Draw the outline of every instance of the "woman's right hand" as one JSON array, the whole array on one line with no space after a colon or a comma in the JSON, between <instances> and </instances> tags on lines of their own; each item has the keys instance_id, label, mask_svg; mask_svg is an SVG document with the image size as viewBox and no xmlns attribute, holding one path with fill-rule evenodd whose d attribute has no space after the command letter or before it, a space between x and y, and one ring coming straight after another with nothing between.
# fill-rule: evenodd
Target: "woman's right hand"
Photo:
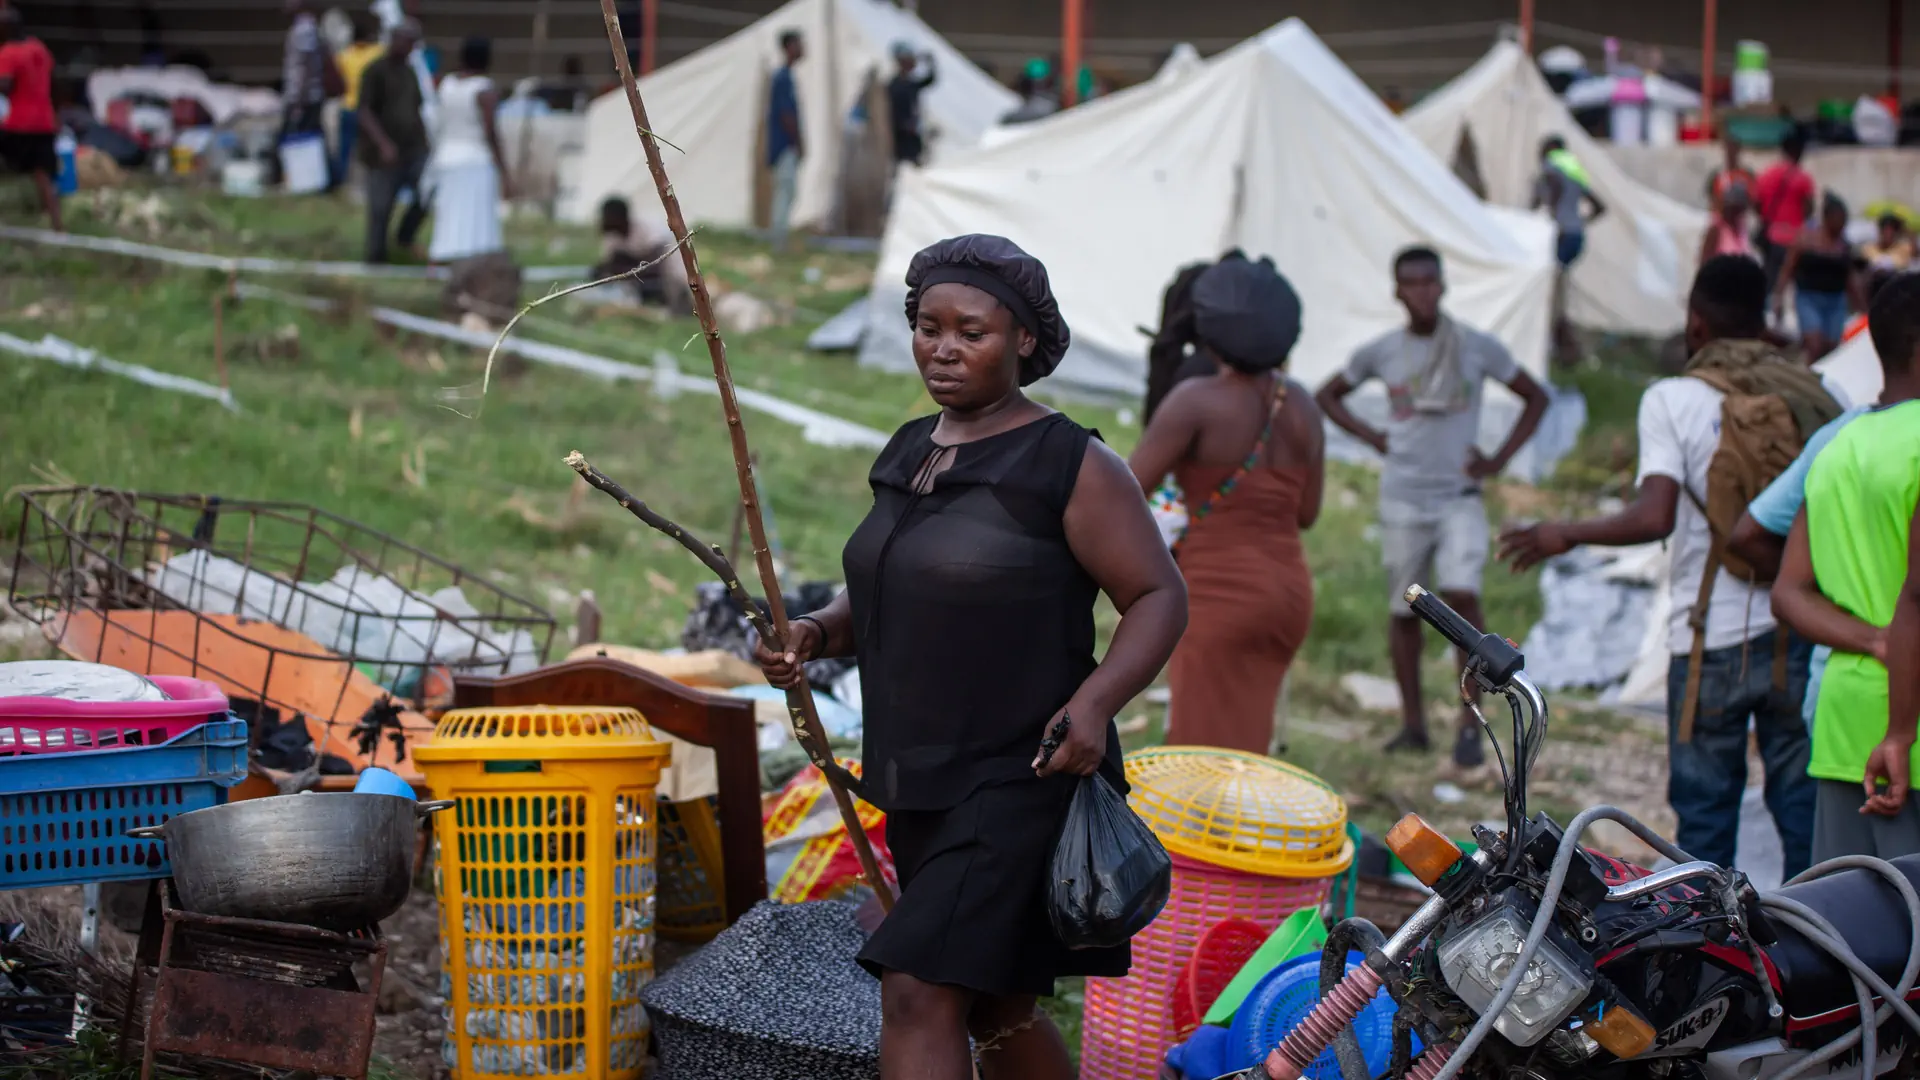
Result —
<instances>
[{"instance_id":1,"label":"woman's right hand","mask_svg":"<svg viewBox=\"0 0 1920 1080\"><path fill-rule=\"evenodd\" d=\"M789 622L787 644L784 652L773 651L763 639L755 639L754 659L771 685L780 689L791 689L799 680L803 671L803 657L816 656L822 645L820 628L813 620L797 619Z\"/></svg>"}]
</instances>

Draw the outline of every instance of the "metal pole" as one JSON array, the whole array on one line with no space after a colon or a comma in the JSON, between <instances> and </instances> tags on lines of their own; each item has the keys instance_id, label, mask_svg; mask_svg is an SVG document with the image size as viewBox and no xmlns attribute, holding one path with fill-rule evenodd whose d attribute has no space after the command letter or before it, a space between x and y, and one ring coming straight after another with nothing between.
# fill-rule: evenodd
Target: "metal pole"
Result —
<instances>
[{"instance_id":1,"label":"metal pole","mask_svg":"<svg viewBox=\"0 0 1920 1080\"><path fill-rule=\"evenodd\" d=\"M642 0L641 13L641 28L642 34L640 64L642 74L649 74L655 69L658 19L658 0Z\"/></svg>"},{"instance_id":2,"label":"metal pole","mask_svg":"<svg viewBox=\"0 0 1920 1080\"><path fill-rule=\"evenodd\" d=\"M529 78L535 80L534 86L537 92L537 80L541 72L548 35L550 0L540 0L534 18L532 45L529 63ZM518 151L515 169L515 175L520 185L519 192L523 198L527 193L527 180L532 150L533 119L531 110L523 110L519 118L520 126Z\"/></svg>"},{"instance_id":3,"label":"metal pole","mask_svg":"<svg viewBox=\"0 0 1920 1080\"><path fill-rule=\"evenodd\" d=\"M1903 19L1903 8L1905 0L1888 0L1888 36L1887 40L1888 58L1888 75L1887 94L1897 102L1901 92L1901 78Z\"/></svg>"},{"instance_id":4,"label":"metal pole","mask_svg":"<svg viewBox=\"0 0 1920 1080\"><path fill-rule=\"evenodd\" d=\"M1702 95L1702 129L1710 138L1714 131L1714 92L1717 20L1717 0L1703 0L1703 38L1701 75Z\"/></svg>"},{"instance_id":5,"label":"metal pole","mask_svg":"<svg viewBox=\"0 0 1920 1080\"><path fill-rule=\"evenodd\" d=\"M1530 58L1533 54L1535 0L1520 0L1519 13L1520 44L1523 50Z\"/></svg>"},{"instance_id":6,"label":"metal pole","mask_svg":"<svg viewBox=\"0 0 1920 1080\"><path fill-rule=\"evenodd\" d=\"M1060 81L1060 92L1062 104L1071 105L1078 102L1078 73L1082 63L1082 44L1084 9L1084 0L1063 0L1062 23L1062 70L1056 74Z\"/></svg>"}]
</instances>

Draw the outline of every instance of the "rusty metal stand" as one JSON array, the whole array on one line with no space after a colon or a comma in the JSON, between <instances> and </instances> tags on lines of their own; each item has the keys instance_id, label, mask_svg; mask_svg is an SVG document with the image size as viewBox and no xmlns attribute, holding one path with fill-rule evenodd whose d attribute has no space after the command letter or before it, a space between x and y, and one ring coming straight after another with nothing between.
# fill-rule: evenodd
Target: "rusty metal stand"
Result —
<instances>
[{"instance_id":1,"label":"rusty metal stand","mask_svg":"<svg viewBox=\"0 0 1920 1080\"><path fill-rule=\"evenodd\" d=\"M132 1029L140 984L150 967L155 968L153 998L144 1029L142 1080L151 1080L155 1054L162 1051L363 1080L371 1058L378 993L387 952L377 926L349 935L302 925L202 915L174 909L164 888L152 891L130 988L125 1030ZM371 966L367 987L361 988L352 968L361 959ZM160 927L149 958L150 930Z\"/></svg>"}]
</instances>

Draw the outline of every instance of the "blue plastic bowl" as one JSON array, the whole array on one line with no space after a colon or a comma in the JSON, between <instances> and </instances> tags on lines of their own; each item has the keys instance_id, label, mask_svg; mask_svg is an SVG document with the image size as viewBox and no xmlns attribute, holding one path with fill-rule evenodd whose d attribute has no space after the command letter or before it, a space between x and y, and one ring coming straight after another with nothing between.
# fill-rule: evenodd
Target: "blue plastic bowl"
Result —
<instances>
[{"instance_id":1,"label":"blue plastic bowl","mask_svg":"<svg viewBox=\"0 0 1920 1080\"><path fill-rule=\"evenodd\" d=\"M1230 1062L1233 1040L1228 1029L1216 1026L1201 1026L1185 1042L1170 1048L1165 1061L1186 1080L1212 1080L1237 1070Z\"/></svg>"},{"instance_id":2,"label":"blue plastic bowl","mask_svg":"<svg viewBox=\"0 0 1920 1080\"><path fill-rule=\"evenodd\" d=\"M416 791L398 775L387 769L378 767L368 767L361 772L353 790L358 793L364 793L399 796L410 799L417 799Z\"/></svg>"},{"instance_id":3,"label":"blue plastic bowl","mask_svg":"<svg viewBox=\"0 0 1920 1080\"><path fill-rule=\"evenodd\" d=\"M1320 998L1319 983L1320 954L1314 953L1287 962L1264 976L1237 1011L1230 1032L1228 1066L1247 1069L1262 1061L1311 1010ZM1370 1074L1378 1076L1390 1063L1392 1047L1392 1026L1397 1007L1384 987L1352 1023ZM1331 1045L1303 1073L1310 1080L1341 1080L1340 1067ZM1346 968L1350 971L1364 963L1358 951L1348 953Z\"/></svg>"}]
</instances>

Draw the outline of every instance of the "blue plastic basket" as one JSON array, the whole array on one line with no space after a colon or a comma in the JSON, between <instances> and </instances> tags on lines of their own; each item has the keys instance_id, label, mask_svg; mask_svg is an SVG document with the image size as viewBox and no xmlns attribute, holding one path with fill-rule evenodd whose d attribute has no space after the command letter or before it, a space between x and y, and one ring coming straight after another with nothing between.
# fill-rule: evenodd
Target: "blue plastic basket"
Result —
<instances>
[{"instance_id":1,"label":"blue plastic basket","mask_svg":"<svg viewBox=\"0 0 1920 1080\"><path fill-rule=\"evenodd\" d=\"M247 724L238 718L201 725L159 746L0 758L0 889L167 877L171 871L162 842L127 839L128 829L161 824L179 814L223 803L227 790L248 774Z\"/></svg>"},{"instance_id":2,"label":"blue plastic basket","mask_svg":"<svg viewBox=\"0 0 1920 1080\"><path fill-rule=\"evenodd\" d=\"M1285 963L1262 978L1236 1012L1230 1031L1228 1057L1238 1057L1240 1069L1259 1063L1309 1013L1320 997L1318 952ZM1392 1023L1397 1008L1384 987L1354 1021L1353 1027L1371 1075L1378 1075L1387 1069L1392 1049ZM1340 1080L1341 1074L1335 1051L1329 1046L1303 1073L1308 1080ZM1348 952L1348 972L1364 962L1359 952Z\"/></svg>"}]
</instances>

